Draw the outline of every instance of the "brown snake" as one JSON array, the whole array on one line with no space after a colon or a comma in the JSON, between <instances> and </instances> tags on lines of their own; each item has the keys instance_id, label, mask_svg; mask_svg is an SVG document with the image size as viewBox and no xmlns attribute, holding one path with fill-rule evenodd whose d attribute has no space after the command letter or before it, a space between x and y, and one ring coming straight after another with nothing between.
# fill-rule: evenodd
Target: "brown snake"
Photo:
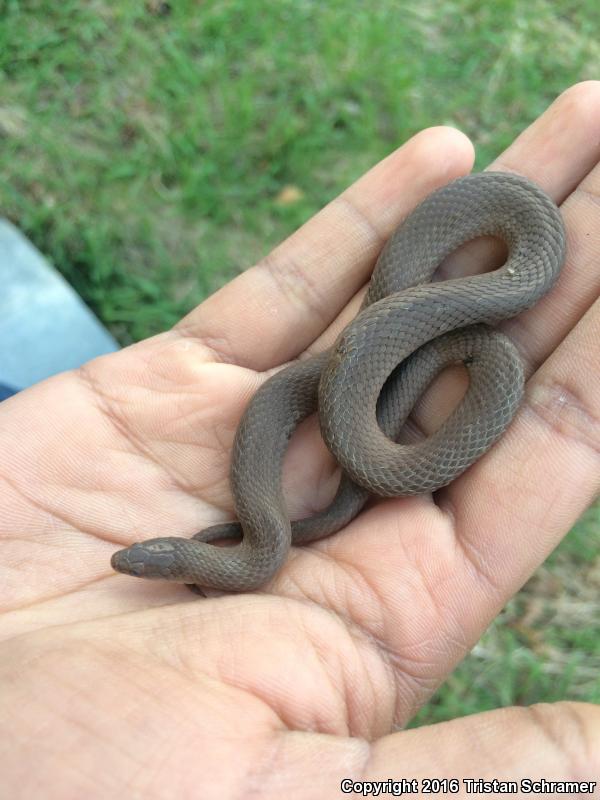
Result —
<instances>
[{"instance_id":1,"label":"brown snake","mask_svg":"<svg viewBox=\"0 0 600 800\"><path fill-rule=\"evenodd\" d=\"M158 537L116 552L110 561L116 570L135 576L163 579L232 591L255 589L273 576L285 560L291 545L315 541L340 529L360 512L369 495L396 496L431 492L449 483L491 447L512 420L523 394L523 368L518 353L508 338L485 327L513 316L534 304L554 284L564 260L565 234L559 210L541 189L522 177L489 171L456 180L427 197L396 230L379 255L361 311L340 335L332 349L310 359L295 362L266 381L247 407L236 433L231 464L231 487L239 522L213 526L190 538ZM282 462L289 438L302 420L317 410L324 440L342 468L341 486L329 507L312 517L290 523L281 487ZM411 445L395 442L416 400L445 365L464 363L469 371L469 386L462 402L434 434ZM483 234L497 237L505 241L509 254L503 266L492 272L440 282L429 282L442 260L462 244ZM214 546L213 541L233 537L242 541L230 547Z\"/></svg>"}]
</instances>

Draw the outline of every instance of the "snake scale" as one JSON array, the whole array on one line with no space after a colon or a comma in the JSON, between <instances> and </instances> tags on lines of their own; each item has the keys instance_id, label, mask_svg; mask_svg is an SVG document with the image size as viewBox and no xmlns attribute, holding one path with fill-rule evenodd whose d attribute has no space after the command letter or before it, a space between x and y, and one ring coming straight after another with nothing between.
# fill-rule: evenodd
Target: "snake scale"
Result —
<instances>
[{"instance_id":1,"label":"snake scale","mask_svg":"<svg viewBox=\"0 0 600 800\"><path fill-rule=\"evenodd\" d=\"M559 210L540 188L522 177L493 171L461 177L433 193L414 209L386 243L378 259L361 310L328 352L295 362L266 381L251 400L239 424L234 441L230 479L238 522L215 525L189 538L164 537L147 540L115 553L110 561L115 570L135 576L164 579L229 591L251 590L270 580L285 561L290 545L311 542L339 530L357 515L370 495L397 496L431 492L451 482L492 446L512 420L523 395L524 370L516 349L507 337L487 327L527 309L551 288L561 269L565 251L565 233ZM323 439L343 470L338 491L329 507L312 517L290 523L282 491L281 478L283 458L290 437L301 421L317 410ZM465 363L470 384L460 404L433 435L405 445L396 441L417 399L445 365ZM509 253L503 266L491 272L439 282L430 282L438 265L462 244L485 234L503 239ZM225 537L240 540L227 548L212 543Z\"/></svg>"}]
</instances>

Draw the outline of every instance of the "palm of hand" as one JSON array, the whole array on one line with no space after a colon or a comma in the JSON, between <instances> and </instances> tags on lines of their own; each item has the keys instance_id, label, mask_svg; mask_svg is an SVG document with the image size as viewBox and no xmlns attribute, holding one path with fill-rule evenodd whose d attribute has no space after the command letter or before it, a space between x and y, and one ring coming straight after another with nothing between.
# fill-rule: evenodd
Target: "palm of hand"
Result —
<instances>
[{"instance_id":1,"label":"palm of hand","mask_svg":"<svg viewBox=\"0 0 600 800\"><path fill-rule=\"evenodd\" d=\"M456 132L441 129L423 133L372 171L255 269L250 270L196 310L177 329L39 385L4 404L1 537L4 593L2 672L19 683L34 723L27 735L42 773L49 773L64 750L78 767L53 778L53 796L101 796L126 782L143 796L231 796L278 796L281 789L314 781L316 797L337 796L340 778L376 768L397 736L403 736L405 758L420 731L386 736L393 724L404 724L471 647L500 608L550 550L597 491L595 472L581 451L583 436L574 415L550 419L565 385L581 407L593 388L579 377L590 365L574 363L575 337L587 336L586 318L562 341L592 300L592 287L575 286L574 264L562 282L577 297L559 328L547 329L556 293L511 330L525 347L532 378L527 406L493 452L437 497L406 498L375 503L341 533L306 548L295 548L282 572L260 593L199 600L179 586L130 580L110 573L109 557L118 546L158 535L187 535L232 515L227 476L228 453L241 411L268 371L303 350L326 347L358 308L360 290L382 240L416 202L434 188L469 169L470 149ZM325 505L335 488L335 472L310 420L291 444L283 484L294 518ZM592 153L577 148L548 191L562 201L581 180L594 181ZM556 107L532 126L528 142L513 145L515 161L550 137ZM585 104L573 90L555 104L564 117ZM428 430L441 411L437 404L422 407L419 422ZM326 257L332 265L321 293L312 280ZM24 763L11 766L15 786L33 780ZM447 404L462 386L450 375L443 382ZM431 770L424 755L409 762L415 772ZM7 710L16 714L15 696L7 695ZM556 447L556 464L548 463L548 446ZM566 494L555 499L559 481ZM106 772L91 767L110 763ZM552 518L543 512L553 502Z\"/></svg>"}]
</instances>

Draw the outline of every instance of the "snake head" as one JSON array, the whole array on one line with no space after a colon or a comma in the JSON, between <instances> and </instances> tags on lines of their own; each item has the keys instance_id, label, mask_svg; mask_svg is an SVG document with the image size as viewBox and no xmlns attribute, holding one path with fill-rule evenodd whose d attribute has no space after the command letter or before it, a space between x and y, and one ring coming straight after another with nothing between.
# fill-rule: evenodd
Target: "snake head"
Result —
<instances>
[{"instance_id":1,"label":"snake head","mask_svg":"<svg viewBox=\"0 0 600 800\"><path fill-rule=\"evenodd\" d=\"M147 540L118 551L111 556L111 565L116 571L133 576L154 579L161 579L178 580L178 548L174 537L163 537Z\"/></svg>"}]
</instances>

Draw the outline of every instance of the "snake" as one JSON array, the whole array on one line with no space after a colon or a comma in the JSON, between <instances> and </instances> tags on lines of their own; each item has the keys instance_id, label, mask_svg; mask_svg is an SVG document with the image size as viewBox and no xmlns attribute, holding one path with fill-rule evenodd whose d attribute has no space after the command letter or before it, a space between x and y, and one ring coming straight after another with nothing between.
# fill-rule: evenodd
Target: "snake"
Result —
<instances>
[{"instance_id":1,"label":"snake","mask_svg":"<svg viewBox=\"0 0 600 800\"><path fill-rule=\"evenodd\" d=\"M192 588L239 592L257 589L274 577L287 559L291 545L304 545L339 531L358 515L371 496L394 497L433 493L452 482L492 447L512 421L524 395L524 364L512 340L492 326L531 307L555 284L565 257L566 237L561 215L553 200L533 182L514 173L488 171L457 178L433 192L411 211L386 242L378 257L359 313L338 336L333 347L314 356L297 359L265 381L247 405L236 431L231 454L230 481L237 521L214 525L190 537L163 536L138 542L113 554L111 564L116 571L134 576L186 583ZM282 488L283 457L297 425L316 412L323 440L342 470L339 486L328 508L305 519L290 521ZM417 401L443 368L462 363L468 372L468 386L461 402L432 434L408 441L402 433ZM507 255L502 266L479 274L437 281L434 274L443 261L465 243L482 236L490 236L505 242Z\"/></svg>"}]
</instances>

